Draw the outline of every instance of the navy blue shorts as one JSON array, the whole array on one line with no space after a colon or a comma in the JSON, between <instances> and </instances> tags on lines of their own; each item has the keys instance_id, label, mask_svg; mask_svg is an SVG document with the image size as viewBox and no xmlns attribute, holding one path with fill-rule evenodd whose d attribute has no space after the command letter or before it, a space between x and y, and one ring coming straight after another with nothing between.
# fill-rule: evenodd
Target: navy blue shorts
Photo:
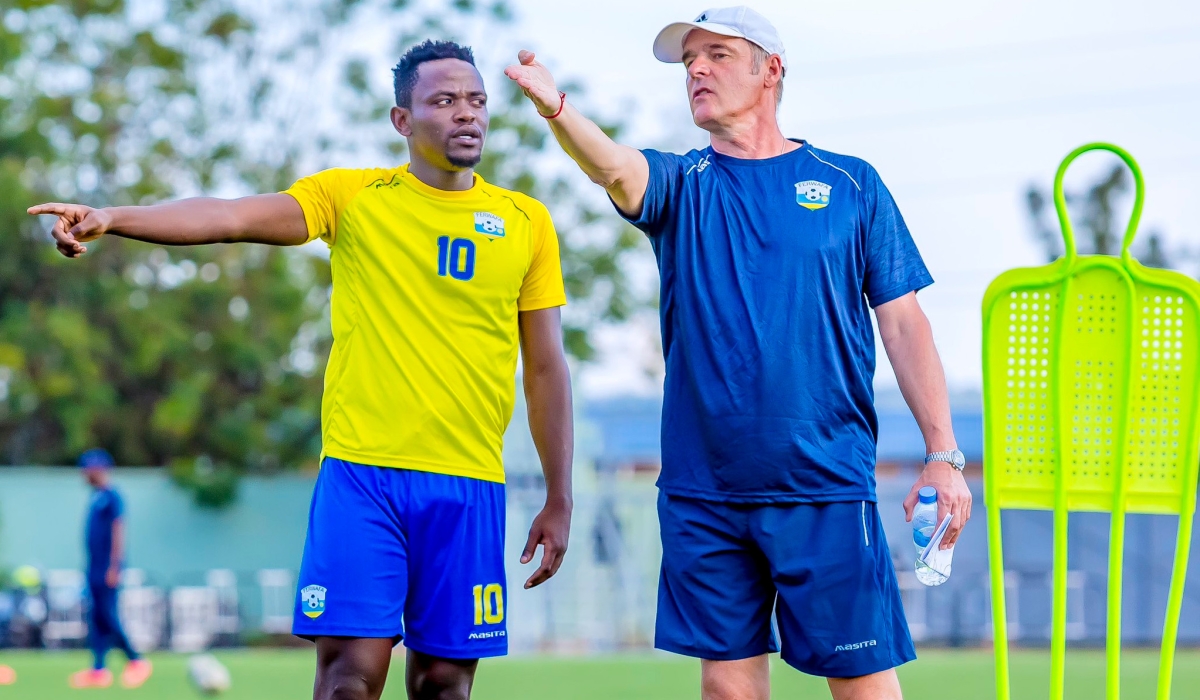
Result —
<instances>
[{"instance_id":1,"label":"navy blue shorts","mask_svg":"<svg viewBox=\"0 0 1200 700\"><path fill-rule=\"evenodd\" d=\"M505 493L504 484L412 470L367 466L327 457L324 461L313 494L292 630L301 637L336 636L403 639L408 648L438 657L468 659L505 655L508 649L505 616L507 599L504 561Z\"/></svg>"},{"instance_id":2,"label":"navy blue shorts","mask_svg":"<svg viewBox=\"0 0 1200 700\"><path fill-rule=\"evenodd\" d=\"M890 669L917 658L909 633L891 559L875 504L861 501L819 504L729 504L674 497L660 492L658 504L663 548L655 644L660 649L709 660L737 660L780 650L772 626L772 612L778 623L784 661L804 673L827 677L856 677Z\"/></svg>"}]
</instances>

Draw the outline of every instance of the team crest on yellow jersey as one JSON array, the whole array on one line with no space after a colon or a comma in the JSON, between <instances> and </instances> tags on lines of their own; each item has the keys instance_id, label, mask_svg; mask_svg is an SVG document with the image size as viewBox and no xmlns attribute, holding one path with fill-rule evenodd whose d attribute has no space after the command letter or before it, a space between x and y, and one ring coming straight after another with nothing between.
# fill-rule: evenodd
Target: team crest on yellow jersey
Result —
<instances>
[{"instance_id":1,"label":"team crest on yellow jersey","mask_svg":"<svg viewBox=\"0 0 1200 700\"><path fill-rule=\"evenodd\" d=\"M830 199L831 185L814 180L795 183L797 202L800 206L810 210L817 210L828 206Z\"/></svg>"},{"instance_id":2,"label":"team crest on yellow jersey","mask_svg":"<svg viewBox=\"0 0 1200 700\"><path fill-rule=\"evenodd\" d=\"M503 219L489 212L474 212L475 231L491 237L498 238L505 236L505 223Z\"/></svg>"}]
</instances>

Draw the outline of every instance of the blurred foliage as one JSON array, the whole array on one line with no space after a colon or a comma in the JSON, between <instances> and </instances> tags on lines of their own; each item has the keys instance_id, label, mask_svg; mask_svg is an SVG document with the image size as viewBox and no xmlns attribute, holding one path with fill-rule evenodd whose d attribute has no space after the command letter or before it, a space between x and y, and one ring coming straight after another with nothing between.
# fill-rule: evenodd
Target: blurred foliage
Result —
<instances>
[{"instance_id":1,"label":"blurred foliage","mask_svg":"<svg viewBox=\"0 0 1200 700\"><path fill-rule=\"evenodd\" d=\"M1130 192L1131 176L1125 164L1117 164L1083 192L1064 191L1069 211L1078 214L1072 218L1077 249L1080 254L1119 255L1128 220L1117 217L1121 198ZM1044 249L1048 263L1063 256L1063 238L1054 208L1052 192L1043 191L1038 185L1030 185L1026 193L1026 204L1034 237ZM1152 230L1141 234L1134 242L1132 253L1145 266L1160 268L1177 268L1187 255L1182 251L1170 252L1165 248L1162 233Z\"/></svg>"},{"instance_id":2,"label":"blurred foliage","mask_svg":"<svg viewBox=\"0 0 1200 700\"><path fill-rule=\"evenodd\" d=\"M0 30L0 298L0 458L9 463L71 463L86 447L104 446L126 465L163 465L179 459L212 463L217 474L241 470L267 471L312 461L319 448L320 365L329 344L322 320L328 297L328 264L299 251L254 246L165 249L113 238L98 242L81 260L64 260L49 244L43 225L23 213L31 203L56 198L98 205L143 203L216 186L225 168L248 187L274 186L231 140L208 137L209 120L193 65L207 54L228 50L234 34L255 31L224 3L202 0L172 4L163 15L145 23L132 20L126 3L115 1L65 4L24 0L5 12Z\"/></svg>"},{"instance_id":3,"label":"blurred foliage","mask_svg":"<svg viewBox=\"0 0 1200 700\"><path fill-rule=\"evenodd\" d=\"M217 0L175 0L164 2L9 0L0 12L0 371L0 463L66 464L89 446L107 447L122 465L163 465L205 505L222 505L235 497L237 474L315 465L320 448L319 409L322 375L330 343L328 323L329 269L326 261L303 250L244 245L169 249L113 238L95 242L81 260L62 259L48 241L45 225L23 213L35 201L70 200L97 206L146 203L204 192L239 193L282 190L299 174L297 163L330 160L363 145L376 163L402 160L404 141L377 126L391 105L390 90L381 92L377 75L391 67L348 50L335 59L328 51L338 32L379 17L401 18L394 54L426 36L456 38L446 26L495 28L513 21L506 4L449 0L419 9L402 0L315 0L297 5L289 23L257 22L253 5ZM641 240L630 227L615 227L606 207L576 195L577 180L545 169L546 154L556 149L545 125L507 81L492 80L492 127L480 172L488 180L542 198L554 213L563 239L563 263L570 297L567 350L580 360L592 357L589 330L596 323L622 320L647 301L631 293L621 261ZM281 71L300 75L336 59L339 94L312 100L336 105L337 117L324 127L281 96Z\"/></svg>"}]
</instances>

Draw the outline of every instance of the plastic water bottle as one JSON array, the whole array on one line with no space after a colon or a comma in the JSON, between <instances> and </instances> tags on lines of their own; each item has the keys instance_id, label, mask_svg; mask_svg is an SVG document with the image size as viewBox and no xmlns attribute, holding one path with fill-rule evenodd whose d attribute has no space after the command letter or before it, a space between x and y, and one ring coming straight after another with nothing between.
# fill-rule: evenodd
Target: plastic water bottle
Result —
<instances>
[{"instance_id":1,"label":"plastic water bottle","mask_svg":"<svg viewBox=\"0 0 1200 700\"><path fill-rule=\"evenodd\" d=\"M920 560L920 556L932 538L938 525L937 493L935 488L927 486L920 489L918 493L919 501L913 513L912 523L913 531L913 539L916 551L915 572L917 579L923 584L929 586L938 586L947 580L948 576L939 573Z\"/></svg>"}]
</instances>

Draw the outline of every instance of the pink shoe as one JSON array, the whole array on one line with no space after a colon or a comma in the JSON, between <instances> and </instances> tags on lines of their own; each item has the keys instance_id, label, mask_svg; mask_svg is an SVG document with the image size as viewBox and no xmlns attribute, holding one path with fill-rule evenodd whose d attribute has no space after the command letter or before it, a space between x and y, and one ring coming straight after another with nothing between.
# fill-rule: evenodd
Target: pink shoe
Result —
<instances>
[{"instance_id":1,"label":"pink shoe","mask_svg":"<svg viewBox=\"0 0 1200 700\"><path fill-rule=\"evenodd\" d=\"M152 674L153 669L150 661L145 659L136 659L128 662L125 667L121 675L121 682L124 688L137 688L144 684Z\"/></svg>"},{"instance_id":2,"label":"pink shoe","mask_svg":"<svg viewBox=\"0 0 1200 700\"><path fill-rule=\"evenodd\" d=\"M10 667L6 665L0 664L0 686L12 685L17 679L15 671Z\"/></svg>"},{"instance_id":3,"label":"pink shoe","mask_svg":"<svg viewBox=\"0 0 1200 700\"><path fill-rule=\"evenodd\" d=\"M69 684L71 688L79 689L90 688L107 688L111 686L113 682L113 674L107 669L85 669L72 674L69 678Z\"/></svg>"}]
</instances>

